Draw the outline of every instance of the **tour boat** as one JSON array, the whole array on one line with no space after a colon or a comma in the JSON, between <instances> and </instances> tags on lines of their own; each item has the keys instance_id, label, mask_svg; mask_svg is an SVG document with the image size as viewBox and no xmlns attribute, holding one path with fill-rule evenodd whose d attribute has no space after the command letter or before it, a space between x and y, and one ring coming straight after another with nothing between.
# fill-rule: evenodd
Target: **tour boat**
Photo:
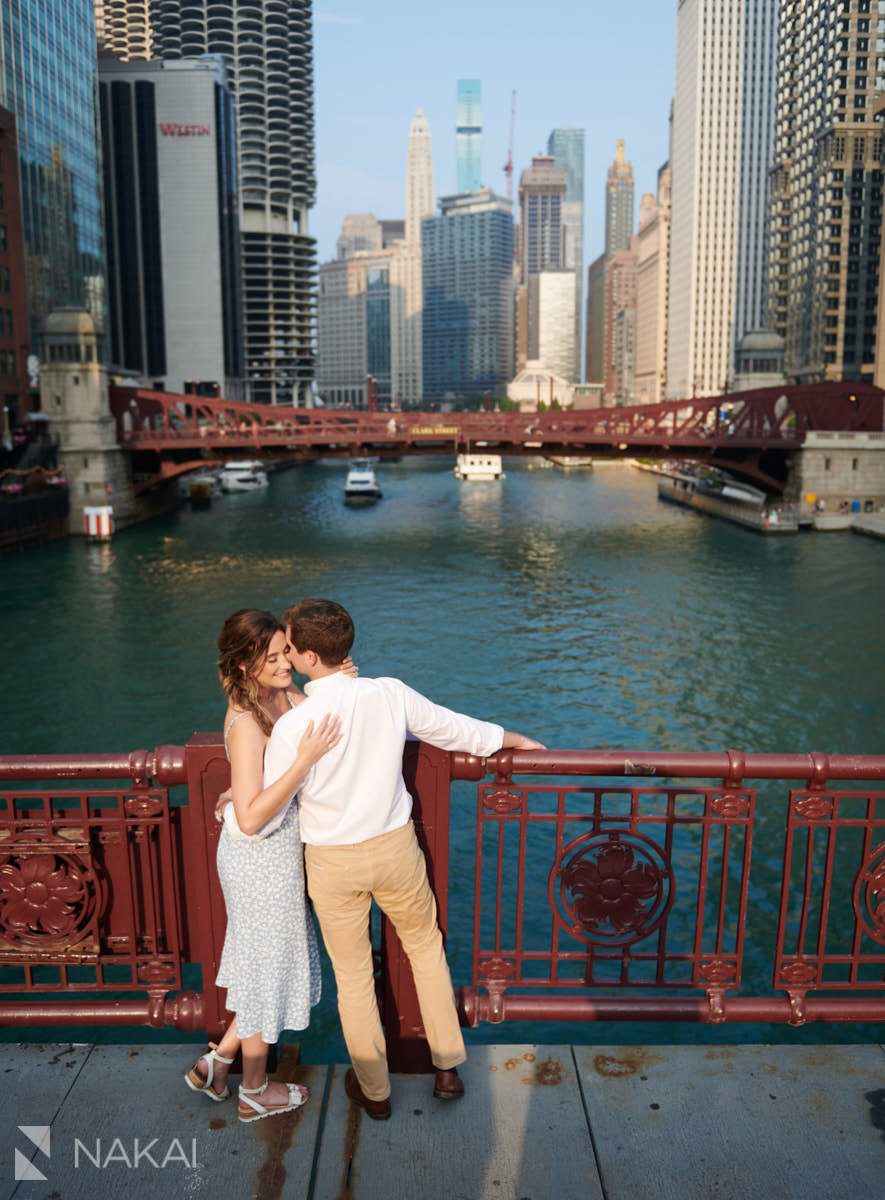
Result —
<instances>
[{"instance_id":1,"label":"tour boat","mask_svg":"<svg viewBox=\"0 0 885 1200\"><path fill-rule=\"evenodd\" d=\"M182 499L189 500L194 507L204 507L209 505L212 499L220 494L219 473L210 471L194 471L186 474L179 479L179 494Z\"/></svg>"},{"instance_id":2,"label":"tour boat","mask_svg":"<svg viewBox=\"0 0 885 1200\"><path fill-rule=\"evenodd\" d=\"M371 461L367 459L356 459L350 465L345 483L345 500L379 500L382 495Z\"/></svg>"},{"instance_id":3,"label":"tour boat","mask_svg":"<svg viewBox=\"0 0 885 1200\"><path fill-rule=\"evenodd\" d=\"M504 479L501 456L496 454L458 454L453 473L458 480L489 480Z\"/></svg>"},{"instance_id":4,"label":"tour boat","mask_svg":"<svg viewBox=\"0 0 885 1200\"><path fill-rule=\"evenodd\" d=\"M268 478L263 465L260 461L248 460L226 462L220 474L220 483L222 491L227 493L240 492L247 492L261 489L268 486Z\"/></svg>"}]
</instances>

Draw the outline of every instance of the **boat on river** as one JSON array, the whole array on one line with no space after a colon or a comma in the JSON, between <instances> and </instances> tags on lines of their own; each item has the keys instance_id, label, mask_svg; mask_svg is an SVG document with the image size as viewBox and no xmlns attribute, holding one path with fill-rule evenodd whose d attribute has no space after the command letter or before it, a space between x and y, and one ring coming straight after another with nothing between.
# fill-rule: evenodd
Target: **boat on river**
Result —
<instances>
[{"instance_id":1,"label":"boat on river","mask_svg":"<svg viewBox=\"0 0 885 1200\"><path fill-rule=\"evenodd\" d=\"M454 469L454 474L457 479L470 481L504 479L504 475L501 456L496 454L474 454L467 453L458 455Z\"/></svg>"},{"instance_id":2,"label":"boat on river","mask_svg":"<svg viewBox=\"0 0 885 1200\"><path fill-rule=\"evenodd\" d=\"M778 535L796 533L798 529L798 518L792 506L774 502L765 492L716 469L701 469L687 464L683 469L677 468L659 472L663 477L658 484L658 496L662 500L699 510L765 534Z\"/></svg>"},{"instance_id":3,"label":"boat on river","mask_svg":"<svg viewBox=\"0 0 885 1200\"><path fill-rule=\"evenodd\" d=\"M593 469L593 458L589 456L565 455L550 455L547 460L554 466L564 470L581 469Z\"/></svg>"},{"instance_id":4,"label":"boat on river","mask_svg":"<svg viewBox=\"0 0 885 1200\"><path fill-rule=\"evenodd\" d=\"M213 499L221 494L219 472L209 471L195 471L182 476L179 482L179 495L182 499L190 501L192 507L208 507Z\"/></svg>"},{"instance_id":5,"label":"boat on river","mask_svg":"<svg viewBox=\"0 0 885 1200\"><path fill-rule=\"evenodd\" d=\"M240 460L226 462L220 474L220 485L223 492L228 493L247 492L262 489L268 487L268 478L262 462L255 460Z\"/></svg>"},{"instance_id":6,"label":"boat on river","mask_svg":"<svg viewBox=\"0 0 885 1200\"><path fill-rule=\"evenodd\" d=\"M368 459L354 459L350 465L345 483L345 500L349 502L357 501L370 502L376 501L382 497L382 493L378 484L372 461Z\"/></svg>"}]
</instances>

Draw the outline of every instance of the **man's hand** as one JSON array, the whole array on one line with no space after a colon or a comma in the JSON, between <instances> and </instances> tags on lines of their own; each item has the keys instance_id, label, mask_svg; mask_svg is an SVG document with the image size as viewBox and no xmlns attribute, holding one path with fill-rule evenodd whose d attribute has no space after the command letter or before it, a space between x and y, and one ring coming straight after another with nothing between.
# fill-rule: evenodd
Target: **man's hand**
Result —
<instances>
[{"instance_id":1,"label":"man's hand","mask_svg":"<svg viewBox=\"0 0 885 1200\"><path fill-rule=\"evenodd\" d=\"M529 750L541 750L546 749L545 745L538 741L516 732L506 731L505 729L502 749Z\"/></svg>"},{"instance_id":2,"label":"man's hand","mask_svg":"<svg viewBox=\"0 0 885 1200\"><path fill-rule=\"evenodd\" d=\"M220 794L215 809L215 819L219 822L223 822L224 818L224 809L228 803L232 803L232 792L230 788Z\"/></svg>"}]
</instances>

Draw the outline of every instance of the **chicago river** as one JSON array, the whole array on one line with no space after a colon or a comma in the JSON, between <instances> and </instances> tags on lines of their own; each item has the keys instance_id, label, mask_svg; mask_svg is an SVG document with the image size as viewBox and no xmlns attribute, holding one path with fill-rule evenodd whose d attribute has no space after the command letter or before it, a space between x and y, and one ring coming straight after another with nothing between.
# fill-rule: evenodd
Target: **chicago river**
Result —
<instances>
[{"instance_id":1,"label":"chicago river","mask_svg":"<svg viewBox=\"0 0 885 1200\"><path fill-rule=\"evenodd\" d=\"M555 748L877 752L885 705L876 667L885 579L881 544L849 533L772 540L657 501L655 478L623 464L566 474L510 460L500 483L457 483L450 457L377 466L384 501L366 509L349 509L342 500L346 463L329 462L273 474L267 491L217 498L209 510L179 512L126 531L104 546L69 539L3 561L0 606L4 645L2 725L7 753L120 751L186 741L194 730L219 730L224 709L214 671L215 639L224 616L251 604L279 611L296 598L321 595L344 602L357 621L356 659L363 674L397 675L445 705L525 730ZM468 979L476 785L459 784L453 796L450 938L455 978ZM770 875L772 892L752 898L763 941L777 905L785 786L759 791L773 809L757 819L754 880ZM305 1044L306 1056L334 1060L337 1028L331 986ZM745 983L764 988L765 947L749 933ZM656 1028L657 1040L698 1039L696 1027ZM762 1030L731 1025L724 1040L758 1040ZM835 1040L843 1027L823 1026L806 1036ZM484 1027L483 1040L495 1040L495 1027ZM635 1025L624 1037L643 1039Z\"/></svg>"}]
</instances>

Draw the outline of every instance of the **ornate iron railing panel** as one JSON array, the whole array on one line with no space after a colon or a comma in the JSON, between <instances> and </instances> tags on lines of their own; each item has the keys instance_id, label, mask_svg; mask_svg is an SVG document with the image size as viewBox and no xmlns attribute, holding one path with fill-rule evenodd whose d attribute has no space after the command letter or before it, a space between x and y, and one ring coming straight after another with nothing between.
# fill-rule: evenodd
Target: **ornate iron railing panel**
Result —
<instances>
[{"instance_id":1,"label":"ornate iron railing panel","mask_svg":"<svg viewBox=\"0 0 885 1200\"><path fill-rule=\"evenodd\" d=\"M739 985L746 911L755 791L751 789L572 787L509 784L480 784L478 809L474 957L474 981L494 993L502 987L714 987ZM514 878L505 877L506 842L518 842ZM537 913L547 911L546 936L539 939ZM538 866L535 882L526 879L528 859Z\"/></svg>"},{"instance_id":2,"label":"ornate iron railing panel","mask_svg":"<svg viewBox=\"0 0 885 1200\"><path fill-rule=\"evenodd\" d=\"M461 991L462 1010L468 1023L514 1019L606 1019L788 1021L885 1019L885 791L828 786L830 781L885 779L883 756L657 754L545 752L500 754L483 765L497 777L478 784L472 984ZM780 876L772 874L771 845L753 875L753 830L763 810L768 841L779 823L784 847ZM742 991L751 888L758 905L780 912L776 921L757 915L749 995ZM785 803L767 787L764 802L750 780L803 781L806 789L787 791ZM772 961L773 991L768 992L758 964ZM609 785L607 777L642 776L627 786ZM660 786L646 783L648 775L663 779ZM550 783L550 776L582 776Z\"/></svg>"},{"instance_id":3,"label":"ornate iron railing panel","mask_svg":"<svg viewBox=\"0 0 885 1200\"><path fill-rule=\"evenodd\" d=\"M885 792L875 791L793 791L789 798L784 868L778 928L775 986L787 989L801 1010L804 995L811 989L844 990L882 990L885 979Z\"/></svg>"},{"instance_id":4,"label":"ornate iron railing panel","mask_svg":"<svg viewBox=\"0 0 885 1200\"><path fill-rule=\"evenodd\" d=\"M95 990L165 992L182 988L178 866L173 848L172 816L166 788L0 793L0 965L8 968L0 992L11 993L30 990L86 992Z\"/></svg>"}]
</instances>

